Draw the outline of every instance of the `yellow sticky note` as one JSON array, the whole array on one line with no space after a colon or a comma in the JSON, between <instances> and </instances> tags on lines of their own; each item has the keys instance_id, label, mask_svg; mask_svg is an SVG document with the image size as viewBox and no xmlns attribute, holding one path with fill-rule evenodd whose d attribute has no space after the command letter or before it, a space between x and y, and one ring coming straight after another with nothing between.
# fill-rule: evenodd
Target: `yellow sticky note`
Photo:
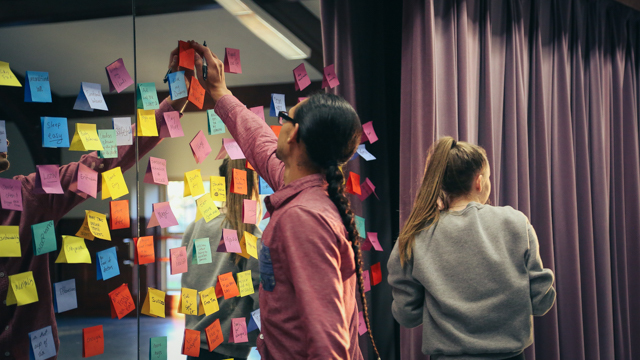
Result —
<instances>
[{"instance_id":1,"label":"yellow sticky note","mask_svg":"<svg viewBox=\"0 0 640 360\"><path fill-rule=\"evenodd\" d=\"M19 236L19 226L0 226L0 257L22 257Z\"/></svg>"},{"instance_id":2,"label":"yellow sticky note","mask_svg":"<svg viewBox=\"0 0 640 360\"><path fill-rule=\"evenodd\" d=\"M219 311L219 304L216 295L215 291L215 287L211 287L200 292L199 291L200 297L200 301L199 312L198 316L204 314L208 316L218 311Z\"/></svg>"},{"instance_id":3,"label":"yellow sticky note","mask_svg":"<svg viewBox=\"0 0 640 360\"><path fill-rule=\"evenodd\" d=\"M226 184L225 177L221 176L210 176L210 192L212 200L217 201L226 201Z\"/></svg>"},{"instance_id":4,"label":"yellow sticky note","mask_svg":"<svg viewBox=\"0 0 640 360\"><path fill-rule=\"evenodd\" d=\"M81 151L96 150L104 151L104 149L98 135L95 124L76 123L76 129L70 145L69 150L77 151Z\"/></svg>"},{"instance_id":5,"label":"yellow sticky note","mask_svg":"<svg viewBox=\"0 0 640 360\"><path fill-rule=\"evenodd\" d=\"M20 87L22 86L19 81L12 72L10 68L9 63L0 61L0 86L11 86Z\"/></svg>"},{"instance_id":6,"label":"yellow sticky note","mask_svg":"<svg viewBox=\"0 0 640 360\"><path fill-rule=\"evenodd\" d=\"M106 217L106 215L89 210L85 210L86 214L86 217L90 231L96 237L107 240L111 241L110 233Z\"/></svg>"},{"instance_id":7,"label":"yellow sticky note","mask_svg":"<svg viewBox=\"0 0 640 360\"><path fill-rule=\"evenodd\" d=\"M86 246L84 239L79 237L73 236L63 235L62 244L62 248L58 257L54 263L87 263L91 264L91 257L89 252Z\"/></svg>"},{"instance_id":8,"label":"yellow sticky note","mask_svg":"<svg viewBox=\"0 0 640 360\"><path fill-rule=\"evenodd\" d=\"M137 109L138 126L137 131L137 136L158 136L158 132L156 120L155 115L155 110L151 110Z\"/></svg>"},{"instance_id":9,"label":"yellow sticky note","mask_svg":"<svg viewBox=\"0 0 640 360\"><path fill-rule=\"evenodd\" d=\"M245 231L243 235L242 241L244 242L244 247L241 243L241 247L243 251L243 253L245 252L249 255L257 259L258 259L257 246L257 237L250 233Z\"/></svg>"},{"instance_id":10,"label":"yellow sticky note","mask_svg":"<svg viewBox=\"0 0 640 360\"><path fill-rule=\"evenodd\" d=\"M143 305L141 312L146 315L154 317L165 317L165 292L152 288L148 287L148 292Z\"/></svg>"},{"instance_id":11,"label":"yellow sticky note","mask_svg":"<svg viewBox=\"0 0 640 360\"><path fill-rule=\"evenodd\" d=\"M237 273L237 281L240 294L240 298L254 293L254 288L251 273L251 269L246 271Z\"/></svg>"},{"instance_id":12,"label":"yellow sticky note","mask_svg":"<svg viewBox=\"0 0 640 360\"><path fill-rule=\"evenodd\" d=\"M192 196L196 196L204 194L204 187L201 175L200 169L196 169L185 173L184 178L184 197L191 195Z\"/></svg>"},{"instance_id":13,"label":"yellow sticky note","mask_svg":"<svg viewBox=\"0 0 640 360\"><path fill-rule=\"evenodd\" d=\"M197 315L198 306L197 303L197 290L193 289L183 288L181 290L181 297L178 309L178 312L188 315Z\"/></svg>"},{"instance_id":14,"label":"yellow sticky note","mask_svg":"<svg viewBox=\"0 0 640 360\"><path fill-rule=\"evenodd\" d=\"M95 237L94 236L91 231L89 227L88 221L86 215L83 223L81 227L75 235L78 237L84 238L84 239L93 241Z\"/></svg>"},{"instance_id":15,"label":"yellow sticky note","mask_svg":"<svg viewBox=\"0 0 640 360\"><path fill-rule=\"evenodd\" d=\"M125 195L129 193L120 166L102 173L102 200L106 199L110 197L114 200Z\"/></svg>"},{"instance_id":16,"label":"yellow sticky note","mask_svg":"<svg viewBox=\"0 0 640 360\"><path fill-rule=\"evenodd\" d=\"M6 305L12 305L16 304L20 306L36 302L38 301L38 296L34 278L33 279L33 272L29 271L9 276L10 285L8 291L6 302Z\"/></svg>"},{"instance_id":17,"label":"yellow sticky note","mask_svg":"<svg viewBox=\"0 0 640 360\"><path fill-rule=\"evenodd\" d=\"M212 220L220 214L218 209L215 205L209 193L205 193L203 196L196 200L196 204L199 212L204 218L207 223Z\"/></svg>"}]
</instances>

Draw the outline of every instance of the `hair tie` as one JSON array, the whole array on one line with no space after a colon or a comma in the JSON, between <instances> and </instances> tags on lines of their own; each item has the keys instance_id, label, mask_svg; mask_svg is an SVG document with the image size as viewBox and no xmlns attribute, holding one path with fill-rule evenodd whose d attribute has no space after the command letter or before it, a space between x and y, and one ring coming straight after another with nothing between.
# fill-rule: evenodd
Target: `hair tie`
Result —
<instances>
[{"instance_id":1,"label":"hair tie","mask_svg":"<svg viewBox=\"0 0 640 360\"><path fill-rule=\"evenodd\" d=\"M454 139L452 143L451 149L452 149L457 145L457 141Z\"/></svg>"}]
</instances>

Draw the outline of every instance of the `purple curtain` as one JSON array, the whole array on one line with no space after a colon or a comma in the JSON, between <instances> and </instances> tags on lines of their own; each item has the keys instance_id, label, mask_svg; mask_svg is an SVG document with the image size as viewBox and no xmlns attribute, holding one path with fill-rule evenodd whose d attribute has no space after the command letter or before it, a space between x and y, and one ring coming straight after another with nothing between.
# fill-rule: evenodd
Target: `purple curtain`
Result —
<instances>
[{"instance_id":1,"label":"purple curtain","mask_svg":"<svg viewBox=\"0 0 640 360\"><path fill-rule=\"evenodd\" d=\"M543 261L556 275L557 303L548 314L535 320L535 343L526 352L527 359L549 360L564 359L640 359L640 174L639 119L640 13L613 1L556 0L466 1L403 0L400 143L400 224L404 223L409 213L424 170L427 150L434 140L444 135L479 144L486 149L492 169L493 191L491 201L498 205L511 205L528 215L539 236ZM427 359L421 352L421 328L401 329L400 350L403 360Z\"/></svg>"}]
</instances>

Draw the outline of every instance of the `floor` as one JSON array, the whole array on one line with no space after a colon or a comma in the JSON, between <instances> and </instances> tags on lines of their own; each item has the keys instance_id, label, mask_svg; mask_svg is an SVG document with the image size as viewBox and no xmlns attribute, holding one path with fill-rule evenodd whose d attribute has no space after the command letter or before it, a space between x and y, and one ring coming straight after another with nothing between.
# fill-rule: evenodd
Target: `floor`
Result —
<instances>
[{"instance_id":1,"label":"floor","mask_svg":"<svg viewBox=\"0 0 640 360\"><path fill-rule=\"evenodd\" d=\"M88 327L99 325L103 325L105 344L105 353L92 358L99 359L137 359L137 320L133 318L124 318L120 320L105 318L60 318L57 320L60 342L60 347L58 359L71 360L82 360L82 329ZM184 332L184 320L180 318L152 318L144 316L140 320L140 359L149 359L149 338L159 336L168 336L168 359L187 359L181 352L182 340ZM259 360L260 356L254 347L247 360Z\"/></svg>"}]
</instances>

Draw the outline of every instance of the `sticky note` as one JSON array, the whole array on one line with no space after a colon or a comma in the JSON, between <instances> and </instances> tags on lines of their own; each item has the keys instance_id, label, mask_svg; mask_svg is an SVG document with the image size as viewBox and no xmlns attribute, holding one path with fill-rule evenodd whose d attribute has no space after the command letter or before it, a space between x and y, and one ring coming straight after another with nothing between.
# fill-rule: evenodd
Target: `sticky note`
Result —
<instances>
[{"instance_id":1,"label":"sticky note","mask_svg":"<svg viewBox=\"0 0 640 360\"><path fill-rule=\"evenodd\" d=\"M238 280L237 284L239 289L240 297L243 297L255 293L252 279L251 270L246 270L248 271L238 272L237 275Z\"/></svg>"},{"instance_id":2,"label":"sticky note","mask_svg":"<svg viewBox=\"0 0 640 360\"><path fill-rule=\"evenodd\" d=\"M148 287L148 292L142 307L141 312L146 315L154 317L165 317L165 292L152 288Z\"/></svg>"},{"instance_id":3,"label":"sticky note","mask_svg":"<svg viewBox=\"0 0 640 360\"><path fill-rule=\"evenodd\" d=\"M309 97L298 97L298 103L299 103L307 99Z\"/></svg>"},{"instance_id":4,"label":"sticky note","mask_svg":"<svg viewBox=\"0 0 640 360\"><path fill-rule=\"evenodd\" d=\"M363 334L367 333L367 328L366 323L364 319L363 311L360 311L359 314L359 324L358 329L359 335L363 335Z\"/></svg>"},{"instance_id":5,"label":"sticky note","mask_svg":"<svg viewBox=\"0 0 640 360\"><path fill-rule=\"evenodd\" d=\"M270 125L271 130L273 131L276 137L279 137L280 132L282 128L282 126L276 125Z\"/></svg>"},{"instance_id":6,"label":"sticky note","mask_svg":"<svg viewBox=\"0 0 640 360\"><path fill-rule=\"evenodd\" d=\"M195 106L202 110L203 107L205 94L205 90L200 84L198 80L193 76L190 81L190 85L188 97L188 101L192 102Z\"/></svg>"},{"instance_id":7,"label":"sticky note","mask_svg":"<svg viewBox=\"0 0 640 360\"><path fill-rule=\"evenodd\" d=\"M31 226L34 255L40 255L57 250L57 246L55 232L55 228L54 224L52 220L36 224Z\"/></svg>"},{"instance_id":8,"label":"sticky note","mask_svg":"<svg viewBox=\"0 0 640 360\"><path fill-rule=\"evenodd\" d=\"M226 300L240 295L239 290L231 272L227 272L229 273L222 274L218 276L218 282L216 286L220 286Z\"/></svg>"},{"instance_id":9,"label":"sticky note","mask_svg":"<svg viewBox=\"0 0 640 360\"><path fill-rule=\"evenodd\" d=\"M116 145L119 146L132 145L133 141L132 138L131 117L119 117L112 119L113 128L116 132Z\"/></svg>"},{"instance_id":10,"label":"sticky note","mask_svg":"<svg viewBox=\"0 0 640 360\"><path fill-rule=\"evenodd\" d=\"M256 210L257 202L254 200L247 199L243 199L243 206L242 210L243 218L243 223L250 224L256 224L257 219Z\"/></svg>"},{"instance_id":11,"label":"sticky note","mask_svg":"<svg viewBox=\"0 0 640 360\"><path fill-rule=\"evenodd\" d=\"M167 227L172 226L178 225L178 221L173 213L173 210L171 210L171 206L168 201L159 203L153 204L153 213L151 214L151 218L148 225L147 224L147 229L159 225L163 229Z\"/></svg>"},{"instance_id":12,"label":"sticky note","mask_svg":"<svg viewBox=\"0 0 640 360\"><path fill-rule=\"evenodd\" d=\"M146 172L144 178L144 182L151 184L168 185L168 179L166 167L166 160L164 159L154 157L150 157Z\"/></svg>"},{"instance_id":13,"label":"sticky note","mask_svg":"<svg viewBox=\"0 0 640 360\"><path fill-rule=\"evenodd\" d=\"M105 67L108 79L110 92L116 91L119 93L126 89L128 87L135 83L134 82L126 68L121 57L115 61L107 66Z\"/></svg>"},{"instance_id":14,"label":"sticky note","mask_svg":"<svg viewBox=\"0 0 640 360\"><path fill-rule=\"evenodd\" d=\"M196 169L185 173L184 178L184 196L196 196L204 194L204 187L201 176L200 169Z\"/></svg>"},{"instance_id":15,"label":"sticky note","mask_svg":"<svg viewBox=\"0 0 640 360\"><path fill-rule=\"evenodd\" d=\"M266 122L265 116L264 113L264 106L259 106L257 107L253 107L248 109L255 114L264 121Z\"/></svg>"},{"instance_id":16,"label":"sticky note","mask_svg":"<svg viewBox=\"0 0 640 360\"><path fill-rule=\"evenodd\" d=\"M242 151L240 147L234 139L224 138L223 139L223 145L227 153L232 160L241 159L245 159L245 156Z\"/></svg>"},{"instance_id":17,"label":"sticky note","mask_svg":"<svg viewBox=\"0 0 640 360\"><path fill-rule=\"evenodd\" d=\"M108 294L111 301L111 312L112 318L118 317L118 319L121 319L135 309L135 304L134 302L127 284L125 283L112 291Z\"/></svg>"},{"instance_id":18,"label":"sticky note","mask_svg":"<svg viewBox=\"0 0 640 360\"><path fill-rule=\"evenodd\" d=\"M54 312L59 313L78 308L77 301L77 295L75 279L70 279L64 281L58 282L53 284L53 294Z\"/></svg>"},{"instance_id":19,"label":"sticky note","mask_svg":"<svg viewBox=\"0 0 640 360\"><path fill-rule=\"evenodd\" d=\"M193 247L192 264L206 264L212 262L211 247L209 240L209 238L203 238L199 239L193 239L194 246Z\"/></svg>"},{"instance_id":20,"label":"sticky note","mask_svg":"<svg viewBox=\"0 0 640 360\"><path fill-rule=\"evenodd\" d=\"M245 166L248 170L252 170L255 171L255 168L250 164L248 160L246 160L245 165Z\"/></svg>"},{"instance_id":21,"label":"sticky note","mask_svg":"<svg viewBox=\"0 0 640 360\"><path fill-rule=\"evenodd\" d=\"M190 144L192 151L193 156L198 164L203 162L207 156L211 153L212 150L202 130L200 130L192 140Z\"/></svg>"},{"instance_id":22,"label":"sticky note","mask_svg":"<svg viewBox=\"0 0 640 360\"><path fill-rule=\"evenodd\" d=\"M210 191L211 197L213 201L226 201L226 184L225 177L221 176L210 176Z\"/></svg>"},{"instance_id":23,"label":"sticky note","mask_svg":"<svg viewBox=\"0 0 640 360\"><path fill-rule=\"evenodd\" d=\"M178 312L183 314L190 315L197 315L198 306L197 297L197 290L185 288L181 288L181 296L178 309Z\"/></svg>"},{"instance_id":24,"label":"sticky note","mask_svg":"<svg viewBox=\"0 0 640 360\"><path fill-rule=\"evenodd\" d=\"M107 240L111 240L110 233L107 220L105 214L103 214L89 210L85 210L86 216L86 220L89 228L92 234L96 237Z\"/></svg>"},{"instance_id":25,"label":"sticky note","mask_svg":"<svg viewBox=\"0 0 640 360\"><path fill-rule=\"evenodd\" d=\"M104 149L98 135L95 124L76 123L75 132L70 145L69 150L76 151L104 150Z\"/></svg>"},{"instance_id":26,"label":"sticky note","mask_svg":"<svg viewBox=\"0 0 640 360\"><path fill-rule=\"evenodd\" d=\"M353 194L360 195L361 193L360 182L360 178L359 174L354 173L350 172L347 180L346 189L347 192Z\"/></svg>"},{"instance_id":27,"label":"sticky note","mask_svg":"<svg viewBox=\"0 0 640 360\"><path fill-rule=\"evenodd\" d=\"M360 237L362 237L366 234L365 225L365 219L356 215L355 218L356 227L358 231Z\"/></svg>"},{"instance_id":28,"label":"sticky note","mask_svg":"<svg viewBox=\"0 0 640 360\"><path fill-rule=\"evenodd\" d=\"M195 52L191 46L189 42L179 41L179 66L187 68L193 70L194 68L194 64Z\"/></svg>"},{"instance_id":29,"label":"sticky note","mask_svg":"<svg viewBox=\"0 0 640 360\"><path fill-rule=\"evenodd\" d=\"M85 214L85 217L81 227L75 235L76 236L85 239L89 240L93 240L96 238L95 237L92 233L89 227L88 220Z\"/></svg>"},{"instance_id":30,"label":"sticky note","mask_svg":"<svg viewBox=\"0 0 640 360\"><path fill-rule=\"evenodd\" d=\"M175 111L165 112L163 115L163 121L161 121L161 125L159 131L159 136L163 138L171 137L170 138L180 137L184 136L183 129L181 125L179 112Z\"/></svg>"},{"instance_id":31,"label":"sticky note","mask_svg":"<svg viewBox=\"0 0 640 360\"><path fill-rule=\"evenodd\" d=\"M223 336L219 319L217 319L205 328L206 338L207 338L208 348L209 352L211 352L215 349L221 344L223 343Z\"/></svg>"},{"instance_id":32,"label":"sticky note","mask_svg":"<svg viewBox=\"0 0 640 360\"><path fill-rule=\"evenodd\" d=\"M207 110L208 126L208 134L211 135L221 134L226 132L226 129L224 124L219 116L215 113L213 109L209 110Z\"/></svg>"},{"instance_id":33,"label":"sticky note","mask_svg":"<svg viewBox=\"0 0 640 360\"><path fill-rule=\"evenodd\" d=\"M49 76L48 72L26 71L25 76L25 89L24 102L35 102L48 103L52 102L51 90L50 89Z\"/></svg>"},{"instance_id":34,"label":"sticky note","mask_svg":"<svg viewBox=\"0 0 640 360\"><path fill-rule=\"evenodd\" d=\"M256 329L261 330L261 326L260 309L257 309L253 311L252 310L251 315L248 327L247 332L250 332Z\"/></svg>"},{"instance_id":35,"label":"sticky note","mask_svg":"<svg viewBox=\"0 0 640 360\"><path fill-rule=\"evenodd\" d=\"M377 198L379 199L378 195L375 192L375 188L376 188L369 178L366 178L364 182L361 185L361 194L359 195L358 196L361 201L363 201L369 196L373 193L376 197Z\"/></svg>"},{"instance_id":36,"label":"sticky note","mask_svg":"<svg viewBox=\"0 0 640 360\"><path fill-rule=\"evenodd\" d=\"M154 110L159 109L159 105L155 83L151 82L147 83L139 83L136 89L137 108L147 110Z\"/></svg>"},{"instance_id":37,"label":"sticky note","mask_svg":"<svg viewBox=\"0 0 640 360\"><path fill-rule=\"evenodd\" d=\"M277 117L280 111L286 111L285 99L285 95L284 94L280 94L272 93L271 96L270 112L270 116L275 117Z\"/></svg>"},{"instance_id":38,"label":"sticky note","mask_svg":"<svg viewBox=\"0 0 640 360\"><path fill-rule=\"evenodd\" d=\"M31 343L30 352L30 359L41 360L48 359L57 355L55 344L52 333L51 325L43 328L29 333L30 345Z\"/></svg>"},{"instance_id":39,"label":"sticky note","mask_svg":"<svg viewBox=\"0 0 640 360\"><path fill-rule=\"evenodd\" d=\"M21 183L19 180L0 178L0 202L2 209L11 210L22 211L23 207L21 187Z\"/></svg>"},{"instance_id":40,"label":"sticky note","mask_svg":"<svg viewBox=\"0 0 640 360\"><path fill-rule=\"evenodd\" d=\"M200 331L188 329L185 329L185 332L183 340L182 349L182 354L194 357L199 357L200 349Z\"/></svg>"},{"instance_id":41,"label":"sticky note","mask_svg":"<svg viewBox=\"0 0 640 360\"><path fill-rule=\"evenodd\" d=\"M230 73L241 74L242 72L240 57L239 50L231 48L225 48L224 68L224 72Z\"/></svg>"},{"instance_id":42,"label":"sticky note","mask_svg":"<svg viewBox=\"0 0 640 360\"><path fill-rule=\"evenodd\" d=\"M21 257L21 246L19 238L19 226L0 226L0 257Z\"/></svg>"},{"instance_id":43,"label":"sticky note","mask_svg":"<svg viewBox=\"0 0 640 360\"><path fill-rule=\"evenodd\" d=\"M259 194L262 195L269 195L274 193L273 189L269 186L267 182L261 177L259 177Z\"/></svg>"},{"instance_id":44,"label":"sticky note","mask_svg":"<svg viewBox=\"0 0 640 360\"><path fill-rule=\"evenodd\" d=\"M96 253L97 276L97 280L106 280L116 276L120 274L116 250L116 247L112 247L105 250Z\"/></svg>"},{"instance_id":45,"label":"sticky note","mask_svg":"<svg viewBox=\"0 0 640 360\"><path fill-rule=\"evenodd\" d=\"M108 111L108 109L102 93L101 86L100 84L84 82L82 81L79 93L73 108L75 110L89 111L91 112L95 109L106 111Z\"/></svg>"},{"instance_id":46,"label":"sticky note","mask_svg":"<svg viewBox=\"0 0 640 360\"><path fill-rule=\"evenodd\" d=\"M242 252L237 235L237 231L232 229L222 229L223 231L222 238L217 249L217 252L223 252L242 253Z\"/></svg>"},{"instance_id":47,"label":"sticky note","mask_svg":"<svg viewBox=\"0 0 640 360\"><path fill-rule=\"evenodd\" d=\"M307 73L304 62L302 63L294 69L293 72L295 84L295 90L300 91L304 89L309 85L311 84L311 82Z\"/></svg>"},{"instance_id":48,"label":"sticky note","mask_svg":"<svg viewBox=\"0 0 640 360\"><path fill-rule=\"evenodd\" d=\"M366 240L362 243L361 248L362 250L367 251L371 249L372 247L377 251L383 251L383 249L380 244L377 237L377 233L373 232L367 232L366 235Z\"/></svg>"},{"instance_id":49,"label":"sticky note","mask_svg":"<svg viewBox=\"0 0 640 360\"><path fill-rule=\"evenodd\" d=\"M180 99L186 97L188 94L187 88L185 80L185 71L176 71L178 72L173 72L168 75L168 78L170 94L171 99L174 100Z\"/></svg>"},{"instance_id":50,"label":"sticky note","mask_svg":"<svg viewBox=\"0 0 640 360\"><path fill-rule=\"evenodd\" d=\"M219 304L215 292L215 287L213 286L200 292L200 306L206 316L208 316L218 311L219 311Z\"/></svg>"},{"instance_id":51,"label":"sticky note","mask_svg":"<svg viewBox=\"0 0 640 360\"><path fill-rule=\"evenodd\" d=\"M9 86L20 87L22 86L11 70L9 63L0 61L0 86Z\"/></svg>"},{"instance_id":52,"label":"sticky note","mask_svg":"<svg viewBox=\"0 0 640 360\"><path fill-rule=\"evenodd\" d=\"M231 334L229 338L229 343L237 343L248 342L248 337L245 319L244 317L240 318L232 318L231 330Z\"/></svg>"},{"instance_id":53,"label":"sticky note","mask_svg":"<svg viewBox=\"0 0 640 360\"><path fill-rule=\"evenodd\" d=\"M243 257L248 258L249 255L257 259L258 259L257 246L257 237L250 233L245 231L242 238L241 243L241 248L243 251L243 255L248 255Z\"/></svg>"},{"instance_id":54,"label":"sticky note","mask_svg":"<svg viewBox=\"0 0 640 360\"><path fill-rule=\"evenodd\" d=\"M129 228L130 226L129 200L120 200L116 201L110 201L110 228L113 230Z\"/></svg>"},{"instance_id":55,"label":"sticky note","mask_svg":"<svg viewBox=\"0 0 640 360\"><path fill-rule=\"evenodd\" d=\"M114 200L125 195L129 193L120 167L117 167L110 170L106 171L102 173L102 198L103 200L111 197Z\"/></svg>"},{"instance_id":56,"label":"sticky note","mask_svg":"<svg viewBox=\"0 0 640 360\"><path fill-rule=\"evenodd\" d=\"M362 129L363 131L361 137L361 142L369 141L371 144L377 141L378 139L373 127L372 121L370 121L362 125Z\"/></svg>"},{"instance_id":57,"label":"sticky note","mask_svg":"<svg viewBox=\"0 0 640 360\"><path fill-rule=\"evenodd\" d=\"M369 270L365 270L362 275L363 279L363 284L365 289L365 293L371 290L371 283Z\"/></svg>"},{"instance_id":58,"label":"sticky note","mask_svg":"<svg viewBox=\"0 0 640 360\"><path fill-rule=\"evenodd\" d=\"M42 147L52 148L70 147L67 119L62 117L41 117Z\"/></svg>"},{"instance_id":59,"label":"sticky note","mask_svg":"<svg viewBox=\"0 0 640 360\"><path fill-rule=\"evenodd\" d=\"M332 64L324 68L323 73L323 79L321 87L322 88L329 86L331 89L340 84L340 83L335 72L335 69L334 64Z\"/></svg>"},{"instance_id":60,"label":"sticky note","mask_svg":"<svg viewBox=\"0 0 640 360\"><path fill-rule=\"evenodd\" d=\"M137 133L138 136L158 136L158 132L156 120L155 115L155 111L151 110L137 109L138 128Z\"/></svg>"},{"instance_id":61,"label":"sticky note","mask_svg":"<svg viewBox=\"0 0 640 360\"><path fill-rule=\"evenodd\" d=\"M220 213L218 209L215 205L209 193L205 193L203 196L196 200L197 209L204 218L207 223L217 217Z\"/></svg>"},{"instance_id":62,"label":"sticky note","mask_svg":"<svg viewBox=\"0 0 640 360\"><path fill-rule=\"evenodd\" d=\"M98 172L88 167L81 163L78 163L78 166L74 175L74 181L69 185L69 190L74 192L81 196L81 197L86 198L89 196L96 198L97 194L98 176L99 176Z\"/></svg>"},{"instance_id":63,"label":"sticky note","mask_svg":"<svg viewBox=\"0 0 640 360\"><path fill-rule=\"evenodd\" d=\"M365 144L360 144L356 150L357 154L359 155L367 161L371 161L376 159L376 157L366 150Z\"/></svg>"},{"instance_id":64,"label":"sticky note","mask_svg":"<svg viewBox=\"0 0 640 360\"><path fill-rule=\"evenodd\" d=\"M230 191L234 193L243 195L247 195L247 172L244 170L236 169L234 168L232 172L232 182L230 187Z\"/></svg>"},{"instance_id":65,"label":"sticky note","mask_svg":"<svg viewBox=\"0 0 640 360\"><path fill-rule=\"evenodd\" d=\"M171 275L187 272L188 271L187 258L186 247L182 246L174 249L170 249L170 257Z\"/></svg>"},{"instance_id":66,"label":"sticky note","mask_svg":"<svg viewBox=\"0 0 640 360\"><path fill-rule=\"evenodd\" d=\"M380 263L379 262L371 266L371 271L372 283L374 286L378 284L382 281L382 276Z\"/></svg>"},{"instance_id":67,"label":"sticky note","mask_svg":"<svg viewBox=\"0 0 640 360\"><path fill-rule=\"evenodd\" d=\"M111 129L105 129L101 130L98 130L98 135L102 145L105 151L98 151L99 158L118 158L118 153L116 139L116 131Z\"/></svg>"},{"instance_id":68,"label":"sticky note","mask_svg":"<svg viewBox=\"0 0 640 360\"><path fill-rule=\"evenodd\" d=\"M91 263L91 257L85 243L84 239L76 236L62 235L62 247L60 252L55 262L58 263Z\"/></svg>"},{"instance_id":69,"label":"sticky note","mask_svg":"<svg viewBox=\"0 0 640 360\"><path fill-rule=\"evenodd\" d=\"M154 337L150 338L149 355L149 360L167 360L167 336L162 336L160 337Z\"/></svg>"},{"instance_id":70,"label":"sticky note","mask_svg":"<svg viewBox=\"0 0 640 360\"><path fill-rule=\"evenodd\" d=\"M21 306L39 301L36 286L32 271L28 271L26 272L20 273L8 276L10 281L6 302L6 306L13 305Z\"/></svg>"},{"instance_id":71,"label":"sticky note","mask_svg":"<svg viewBox=\"0 0 640 360\"><path fill-rule=\"evenodd\" d=\"M89 357L102 354L104 353L104 342L103 325L98 325L96 326L82 329L83 339L83 346L82 357Z\"/></svg>"},{"instance_id":72,"label":"sticky note","mask_svg":"<svg viewBox=\"0 0 640 360\"><path fill-rule=\"evenodd\" d=\"M38 194L42 194L46 193L51 194L64 194L60 181L59 165L36 165L36 173L35 186L34 193Z\"/></svg>"},{"instance_id":73,"label":"sticky note","mask_svg":"<svg viewBox=\"0 0 640 360\"><path fill-rule=\"evenodd\" d=\"M142 265L155 262L155 256L153 236L142 236L144 237L134 238L135 247L134 250L134 263L137 264Z\"/></svg>"},{"instance_id":74,"label":"sticky note","mask_svg":"<svg viewBox=\"0 0 640 360\"><path fill-rule=\"evenodd\" d=\"M0 120L0 152L7 152L8 150L7 140L6 123L4 120Z\"/></svg>"}]
</instances>

